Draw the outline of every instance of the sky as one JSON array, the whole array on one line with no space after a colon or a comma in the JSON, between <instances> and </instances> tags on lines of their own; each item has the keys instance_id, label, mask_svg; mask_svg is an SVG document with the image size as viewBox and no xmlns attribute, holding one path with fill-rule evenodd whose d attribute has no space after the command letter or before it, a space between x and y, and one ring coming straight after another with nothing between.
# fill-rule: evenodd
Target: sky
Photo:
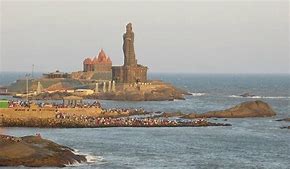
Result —
<instances>
[{"instance_id":1,"label":"sky","mask_svg":"<svg viewBox=\"0 0 290 169\"><path fill-rule=\"evenodd\" d=\"M33 65L36 72L51 72L57 70L68 72L78 71L82 70L82 61L87 57L95 57L102 47L112 60L114 65L123 65L122 36L125 31L125 27L128 22L132 22L135 35L135 51L138 63L149 67L149 72L188 73L275 73L290 73L289 32L289 1L251 1L247 0L231 1L223 1L219 0L211 1L160 1L156 2L130 1L52 1L10 1L0 0L1 30L0 71L31 71Z\"/></svg>"}]
</instances>

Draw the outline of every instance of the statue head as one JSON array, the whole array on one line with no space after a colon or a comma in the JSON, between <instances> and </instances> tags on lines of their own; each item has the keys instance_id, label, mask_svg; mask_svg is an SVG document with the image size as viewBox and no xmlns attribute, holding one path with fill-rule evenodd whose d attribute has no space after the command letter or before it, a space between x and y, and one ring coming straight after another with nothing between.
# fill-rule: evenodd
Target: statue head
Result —
<instances>
[{"instance_id":1,"label":"statue head","mask_svg":"<svg viewBox=\"0 0 290 169\"><path fill-rule=\"evenodd\" d=\"M126 32L132 32L132 24L130 23L129 22L126 26Z\"/></svg>"}]
</instances>

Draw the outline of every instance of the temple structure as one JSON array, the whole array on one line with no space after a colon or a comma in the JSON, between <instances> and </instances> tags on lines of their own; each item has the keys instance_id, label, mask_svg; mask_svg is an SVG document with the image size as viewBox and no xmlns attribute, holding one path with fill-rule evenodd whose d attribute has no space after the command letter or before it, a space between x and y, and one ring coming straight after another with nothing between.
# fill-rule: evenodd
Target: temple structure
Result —
<instances>
[{"instance_id":1,"label":"temple structure","mask_svg":"<svg viewBox=\"0 0 290 169\"><path fill-rule=\"evenodd\" d=\"M112 68L112 72L113 80L114 80L120 83L129 83L142 82L146 82L147 80L147 67L139 64L138 65L137 61L134 48L134 33L132 30L132 25L133 24L129 23L126 26L126 31L123 35L123 45L124 61L124 65L122 66L113 66Z\"/></svg>"},{"instance_id":2,"label":"temple structure","mask_svg":"<svg viewBox=\"0 0 290 169\"><path fill-rule=\"evenodd\" d=\"M83 62L83 72L86 72L93 73L93 75L92 79L101 80L111 80L112 78L112 62L109 56L108 57L102 48L98 55L93 58L86 58Z\"/></svg>"},{"instance_id":3,"label":"temple structure","mask_svg":"<svg viewBox=\"0 0 290 169\"><path fill-rule=\"evenodd\" d=\"M54 71L56 72L44 73L43 76L45 78L51 79L62 78L71 78L71 74L67 73L61 72L58 70Z\"/></svg>"},{"instance_id":4,"label":"temple structure","mask_svg":"<svg viewBox=\"0 0 290 169\"><path fill-rule=\"evenodd\" d=\"M102 48L98 55L98 57L94 57L93 59L89 58L86 58L83 62L83 66L84 72L93 71L97 71L104 72L111 71L112 63L111 59L106 54Z\"/></svg>"},{"instance_id":5,"label":"temple structure","mask_svg":"<svg viewBox=\"0 0 290 169\"><path fill-rule=\"evenodd\" d=\"M80 79L93 80L101 82L107 82L114 81L118 83L126 83L147 82L147 67L142 65L138 64L135 53L134 46L134 33L132 30L132 24L128 23L126 26L126 31L123 35L123 42L124 64L121 66L112 66L112 62L109 56L108 57L102 48L97 57L90 58L86 58L83 62L83 72L73 72L71 76L75 79Z\"/></svg>"}]
</instances>

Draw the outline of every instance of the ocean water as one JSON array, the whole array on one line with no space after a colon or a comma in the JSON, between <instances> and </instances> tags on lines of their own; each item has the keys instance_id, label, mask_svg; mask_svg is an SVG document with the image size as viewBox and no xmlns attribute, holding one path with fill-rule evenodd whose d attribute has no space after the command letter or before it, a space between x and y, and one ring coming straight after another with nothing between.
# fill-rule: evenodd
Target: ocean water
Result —
<instances>
[{"instance_id":1,"label":"ocean water","mask_svg":"<svg viewBox=\"0 0 290 169\"><path fill-rule=\"evenodd\" d=\"M151 111L161 111L172 112L179 111L187 113L193 112L200 113L212 110L225 109L245 101L260 99L270 104L277 113L277 117L260 118L228 119L227 123L232 123L230 127L179 128L107 128L85 129L51 129L29 128L2 128L1 132L8 134L19 136L41 133L43 137L71 147L75 149L80 153L87 154L91 161L91 164L76 164L68 168L101 168L116 169L123 168L127 169L136 168L174 168L178 169L199 168L203 169L212 168L216 169L249 168L285 169L290 168L290 130L279 128L283 126L289 126L290 122L279 122L275 119L290 117L290 75L216 75L194 74L150 74L150 79L160 79L166 82L170 82L179 87L187 90L193 94L192 96L187 96L185 101L138 102L101 101L102 105L107 108L114 107L118 107L137 108L141 107ZM1 74L0 85L6 84L14 80L9 73L5 75ZM238 96L244 93L249 93L256 96L245 98ZM223 122L223 119L218 119L217 122Z\"/></svg>"}]
</instances>

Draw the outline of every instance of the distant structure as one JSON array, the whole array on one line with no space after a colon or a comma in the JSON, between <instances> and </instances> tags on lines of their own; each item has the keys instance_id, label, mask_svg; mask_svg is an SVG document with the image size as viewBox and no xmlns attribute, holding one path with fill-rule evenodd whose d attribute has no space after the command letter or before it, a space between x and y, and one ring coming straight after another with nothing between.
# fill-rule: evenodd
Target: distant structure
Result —
<instances>
[{"instance_id":1,"label":"distant structure","mask_svg":"<svg viewBox=\"0 0 290 169\"><path fill-rule=\"evenodd\" d=\"M112 78L112 62L109 56L108 57L102 48L101 50L98 55L98 56L91 59L92 58L86 58L83 62L83 72L88 72L93 73L92 79L99 80L111 80Z\"/></svg>"},{"instance_id":2,"label":"distant structure","mask_svg":"<svg viewBox=\"0 0 290 169\"><path fill-rule=\"evenodd\" d=\"M129 23L126 26L126 31L123 35L123 43L124 61L124 65L122 66L113 66L112 69L112 77L116 82L125 83L146 82L147 80L147 72L148 68L145 66L138 64L137 61L134 48L134 33L132 30L132 25L133 24Z\"/></svg>"},{"instance_id":3,"label":"distant structure","mask_svg":"<svg viewBox=\"0 0 290 169\"><path fill-rule=\"evenodd\" d=\"M0 86L0 95L8 95L9 94L8 89L9 88L5 87Z\"/></svg>"},{"instance_id":4,"label":"distant structure","mask_svg":"<svg viewBox=\"0 0 290 169\"><path fill-rule=\"evenodd\" d=\"M39 94L42 92L43 88L43 87L40 82L41 81L38 81L36 93Z\"/></svg>"},{"instance_id":5,"label":"distant structure","mask_svg":"<svg viewBox=\"0 0 290 169\"><path fill-rule=\"evenodd\" d=\"M52 79L59 78L71 78L71 74L67 73L61 72L58 70L54 71L56 72L46 73L48 74L43 74L43 77L46 78Z\"/></svg>"}]
</instances>

